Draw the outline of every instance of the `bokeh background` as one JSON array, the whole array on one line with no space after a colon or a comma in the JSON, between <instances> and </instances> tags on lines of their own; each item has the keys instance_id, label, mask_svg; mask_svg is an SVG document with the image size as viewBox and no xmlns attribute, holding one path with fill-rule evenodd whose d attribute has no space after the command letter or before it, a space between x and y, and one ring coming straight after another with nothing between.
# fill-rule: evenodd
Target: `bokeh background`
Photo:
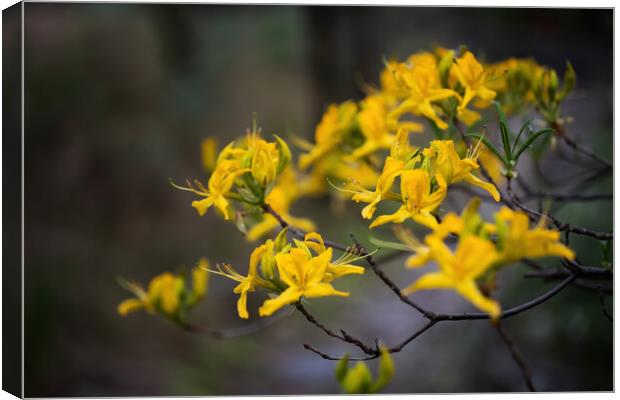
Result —
<instances>
[{"instance_id":1,"label":"bokeh background","mask_svg":"<svg viewBox=\"0 0 620 400\"><path fill-rule=\"evenodd\" d=\"M569 133L606 157L612 158L612 10L191 5L25 3L25 139L26 143L25 260L25 396L210 395L339 393L332 364L302 349L303 342L337 354L356 350L324 336L296 313L253 336L222 341L185 333L165 321L141 313L122 318L116 314L116 305L129 295L115 283L118 275L145 283L155 274L208 257L214 262L228 261L244 271L252 246L213 212L200 219L190 204L192 196L169 187L168 179L202 178L199 141L214 134L225 142L243 133L251 124L253 111L266 133L295 134L310 138L327 103L362 98L361 82L377 83L383 57L406 55L436 45L455 47L464 44L485 60L532 56L542 63L563 71L565 59L573 62L580 84L564 109L576 119ZM504 322L531 366L535 384L542 390L612 390L613 326L603 315L597 292L572 286L543 306ZM518 370L495 330L485 321L440 324L394 356L398 371L387 392L470 392L526 390ZM424 322L370 274L344 279L339 287L353 292L349 299L319 299L312 301L311 310L331 327L341 327L369 341L377 337L389 345L399 341ZM343 212L332 214L329 200L300 202L295 213L312 217L326 237L345 241L353 231L367 244L367 233L357 205L349 203ZM208 298L193 312L195 321L220 328L246 325L236 316L232 282L212 276ZM554 154L540 165L545 177L523 168L530 184L544 188L563 181L566 192L590 171L565 160L574 156L568 151L563 158ZM558 216L600 230L612 230L612 207L610 201L562 206ZM517 304L542 292L550 284L522 278L522 267L505 272L500 294L504 304ZM451 293L431 291L415 295L420 302L440 311L466 311L469 306ZM573 243L585 263L596 265L601 259L597 241L576 239ZM405 271L399 259L383 267L402 286L412 281L419 272ZM612 192L611 175L584 186L579 191ZM255 311L261 296L253 296L249 306Z\"/></svg>"}]
</instances>

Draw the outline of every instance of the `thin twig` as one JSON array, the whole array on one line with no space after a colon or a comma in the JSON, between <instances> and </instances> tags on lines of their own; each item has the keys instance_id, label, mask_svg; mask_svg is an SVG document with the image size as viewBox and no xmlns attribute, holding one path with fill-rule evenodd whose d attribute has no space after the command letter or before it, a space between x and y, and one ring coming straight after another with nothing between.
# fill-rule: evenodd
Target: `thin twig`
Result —
<instances>
[{"instance_id":1,"label":"thin twig","mask_svg":"<svg viewBox=\"0 0 620 400\"><path fill-rule=\"evenodd\" d=\"M608 280L613 279L613 272L608 269L592 267L587 267L581 266L579 278L582 279L586 278L591 279L603 279ZM565 278L572 273L568 271L536 271L534 272L529 272L524 275L524 277L529 278L542 278L546 280L551 280L556 279Z\"/></svg>"},{"instance_id":2,"label":"thin twig","mask_svg":"<svg viewBox=\"0 0 620 400\"><path fill-rule=\"evenodd\" d=\"M511 354L512 357L517 364L523 376L523 378L530 392L535 392L536 390L532 381L531 371L525 360L521 354L513 340L501 323L495 323L495 328L506 345Z\"/></svg>"},{"instance_id":3,"label":"thin twig","mask_svg":"<svg viewBox=\"0 0 620 400\"><path fill-rule=\"evenodd\" d=\"M360 340L352 336L342 329L340 335L332 331L321 323L311 314L305 308L299 301L296 305L296 307L304 316L309 322L316 326L325 333L329 336L354 345L360 348L363 352L367 354L374 355L378 352L378 349L374 349L367 346Z\"/></svg>"},{"instance_id":4,"label":"thin twig","mask_svg":"<svg viewBox=\"0 0 620 400\"><path fill-rule=\"evenodd\" d=\"M605 159L586 147L576 142L571 138L566 135L565 132L560 132L560 138L568 145L576 151L598 162L602 165L607 169L613 169L613 164L609 161Z\"/></svg>"},{"instance_id":5,"label":"thin twig","mask_svg":"<svg viewBox=\"0 0 620 400\"><path fill-rule=\"evenodd\" d=\"M433 326L439 321L433 321L431 320L399 344L385 350L390 353L395 353L399 352L411 342L418 337L427 330ZM321 357L328 360L337 361L343 359L343 357L329 355L307 344L303 344L305 349L315 353ZM348 357L348 360L353 361L365 361L375 359L381 356L381 352L378 348L376 354L371 355L364 357Z\"/></svg>"},{"instance_id":6,"label":"thin twig","mask_svg":"<svg viewBox=\"0 0 620 400\"><path fill-rule=\"evenodd\" d=\"M508 309L502 312L499 317L501 319L505 319L519 314L537 306L545 302L563 290L567 286L575 280L578 275L576 274L571 274L556 286L538 297L519 305ZM450 321L475 320L490 319L490 315L486 313L464 313L462 314L437 314L435 317L436 320L441 321L445 320Z\"/></svg>"},{"instance_id":7,"label":"thin twig","mask_svg":"<svg viewBox=\"0 0 620 400\"><path fill-rule=\"evenodd\" d=\"M387 286L397 295L402 302L412 307L429 319L433 319L435 314L425 309L408 298L407 296L403 295L397 285L381 270L379 266L360 244L351 232L350 236L355 245L360 253L361 255L368 255L365 257L366 261L373 271L383 282Z\"/></svg>"},{"instance_id":8,"label":"thin twig","mask_svg":"<svg viewBox=\"0 0 620 400\"><path fill-rule=\"evenodd\" d=\"M265 329L266 328L273 325L287 317L290 316L290 313L281 313L269 319L262 319L254 323L239 327L222 329L215 329L205 325L201 325L189 324L183 327L187 332L210 336L217 339L227 339L240 337L250 335Z\"/></svg>"},{"instance_id":9,"label":"thin twig","mask_svg":"<svg viewBox=\"0 0 620 400\"><path fill-rule=\"evenodd\" d=\"M558 202L564 201L567 202L581 202L602 201L606 201L613 200L613 194L607 193L581 194L559 194L553 193L536 192L532 193L527 193L522 197L524 200L535 199L549 199Z\"/></svg>"},{"instance_id":10,"label":"thin twig","mask_svg":"<svg viewBox=\"0 0 620 400\"><path fill-rule=\"evenodd\" d=\"M531 220L534 220L542 218L548 218L556 227L560 231L565 231L595 238L601 240L606 240L613 239L613 232L600 232L566 223L550 215L545 215L534 210L521 203L518 197L513 192L511 188L511 180L507 179L507 193L513 204L529 215Z\"/></svg>"}]
</instances>

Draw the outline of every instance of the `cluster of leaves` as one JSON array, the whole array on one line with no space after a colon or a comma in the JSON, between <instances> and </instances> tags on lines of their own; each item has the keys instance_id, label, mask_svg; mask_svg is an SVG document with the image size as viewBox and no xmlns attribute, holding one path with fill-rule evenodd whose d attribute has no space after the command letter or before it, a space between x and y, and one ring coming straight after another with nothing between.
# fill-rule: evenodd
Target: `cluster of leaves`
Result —
<instances>
[{"instance_id":1,"label":"cluster of leaves","mask_svg":"<svg viewBox=\"0 0 620 400\"><path fill-rule=\"evenodd\" d=\"M341 386L343 392L349 394L372 394L377 393L390 382L395 373L394 363L389 353L386 348L382 348L376 379L373 379L372 373L364 362L358 361L353 368L349 368L349 358L346 354L337 364L335 370L336 377Z\"/></svg>"}]
</instances>

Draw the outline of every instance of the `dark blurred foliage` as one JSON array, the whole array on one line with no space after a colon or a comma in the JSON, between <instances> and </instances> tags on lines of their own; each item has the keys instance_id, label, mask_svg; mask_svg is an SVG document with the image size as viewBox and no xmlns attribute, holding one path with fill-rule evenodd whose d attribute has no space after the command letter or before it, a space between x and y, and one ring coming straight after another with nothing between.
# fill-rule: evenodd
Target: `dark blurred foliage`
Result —
<instances>
[{"instance_id":1,"label":"dark blurred foliage","mask_svg":"<svg viewBox=\"0 0 620 400\"><path fill-rule=\"evenodd\" d=\"M612 10L361 7L339 7L25 3L26 154L25 369L26 396L189 395L336 393L333 364L303 350L303 342L340 354L353 350L320 334L297 314L251 337L220 341L188 334L159 319L141 314L120 318L115 306L128 295L114 281L118 275L145 283L156 273L195 263L203 254L215 262L227 261L244 271L251 248L235 229L212 213L200 219L190 205L191 195L171 189L167 179L202 178L199 141L208 135L218 135L223 143L245 132L255 111L265 132L310 136L327 103L362 97L361 82L376 83L384 56L400 56L436 45L455 47L465 43L483 59L494 61L511 56L532 56L542 63L562 70L568 58L578 73L579 89L565 110L576 119L569 132L581 142L611 158L612 128ZM535 383L542 390L612 390L612 325L602 314L598 294L573 286L547 304L506 322L533 371ZM488 321L440 324L395 356L397 372L389 392L444 392L525 390L518 369ZM319 299L312 302L311 309L330 326L343 327L370 341L376 337L389 344L400 340L423 321L369 274L344 280L339 287L353 292L349 299ZM346 241L351 230L368 239L358 206L348 203L346 212L331 215L328 202L301 202L296 213L313 217L326 237ZM240 326L231 282L213 276L206 302L195 311L195 320L217 327ZM559 216L595 229L611 230L612 207L607 202L564 206ZM516 304L543 291L549 284L523 278L517 266L504 275L502 298L505 304ZM416 295L421 302L437 310L467 310L469 306L451 293L433 291ZM556 157L540 166L549 181L575 180L584 170ZM584 262L599 263L598 244L589 239L573 239ZM397 261L384 266L398 283L407 285L417 275ZM524 170L533 185L546 185L538 172ZM611 177L597 183L592 190L611 191ZM253 311L261 299L259 294L249 301Z\"/></svg>"}]
</instances>

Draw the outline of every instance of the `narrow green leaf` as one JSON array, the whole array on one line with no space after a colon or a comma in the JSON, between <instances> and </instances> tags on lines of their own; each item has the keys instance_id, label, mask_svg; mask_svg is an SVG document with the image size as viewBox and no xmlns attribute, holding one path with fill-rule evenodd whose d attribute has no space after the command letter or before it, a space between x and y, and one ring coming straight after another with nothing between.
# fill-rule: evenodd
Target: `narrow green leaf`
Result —
<instances>
[{"instance_id":1,"label":"narrow green leaf","mask_svg":"<svg viewBox=\"0 0 620 400\"><path fill-rule=\"evenodd\" d=\"M498 113L499 121L505 123L503 124L507 124L507 120L505 115L502 109L501 108L501 103L500 103L497 101L492 101L493 105L494 105L497 112Z\"/></svg>"},{"instance_id":2,"label":"narrow green leaf","mask_svg":"<svg viewBox=\"0 0 620 400\"><path fill-rule=\"evenodd\" d=\"M372 381L372 376L367 366L364 362L359 361L353 368L349 369L343 380L342 385L345 392L349 394L368 394Z\"/></svg>"},{"instance_id":3,"label":"narrow green leaf","mask_svg":"<svg viewBox=\"0 0 620 400\"><path fill-rule=\"evenodd\" d=\"M277 135L272 135L275 137L279 154L279 158L278 162L277 171L279 173L283 171L288 164L292 157L289 147L286 142Z\"/></svg>"},{"instance_id":4,"label":"narrow green leaf","mask_svg":"<svg viewBox=\"0 0 620 400\"><path fill-rule=\"evenodd\" d=\"M549 128L545 128L534 133L527 139L523 145L517 152L515 155L515 160L518 160L520 156L536 139L542 135L551 133L554 131L553 130Z\"/></svg>"},{"instance_id":5,"label":"narrow green leaf","mask_svg":"<svg viewBox=\"0 0 620 400\"><path fill-rule=\"evenodd\" d=\"M370 243L374 245L375 246L382 248L388 248L396 250L406 251L410 251L411 249L407 246L401 243L381 240L371 235L369 238Z\"/></svg>"},{"instance_id":6,"label":"narrow green leaf","mask_svg":"<svg viewBox=\"0 0 620 400\"><path fill-rule=\"evenodd\" d=\"M573 68L571 62L567 61L566 69L564 75L563 81L563 85L562 89L558 95L559 101L562 101L574 88L576 84L576 74Z\"/></svg>"},{"instance_id":7,"label":"narrow green leaf","mask_svg":"<svg viewBox=\"0 0 620 400\"><path fill-rule=\"evenodd\" d=\"M499 120L499 124L502 141L503 146L506 154L506 160L512 160L511 148L510 143L510 136L507 121L504 113L499 102L495 101L493 103L495 107L498 114Z\"/></svg>"},{"instance_id":8,"label":"narrow green leaf","mask_svg":"<svg viewBox=\"0 0 620 400\"><path fill-rule=\"evenodd\" d=\"M348 361L349 355L345 354L342 359L338 362L336 366L335 373L337 380L342 384L343 381L347 373L348 369Z\"/></svg>"},{"instance_id":9,"label":"narrow green leaf","mask_svg":"<svg viewBox=\"0 0 620 400\"><path fill-rule=\"evenodd\" d=\"M533 119L527 119L520 129L518 134L513 145L512 150L513 155L516 148L519 143L520 138L524 132L528 129Z\"/></svg>"},{"instance_id":10,"label":"narrow green leaf","mask_svg":"<svg viewBox=\"0 0 620 400\"><path fill-rule=\"evenodd\" d=\"M388 350L384 346L381 349L382 354L380 360L377 380L373 384L370 389L370 393L376 393L389 383L393 377L395 373L395 368L393 360Z\"/></svg>"}]
</instances>

